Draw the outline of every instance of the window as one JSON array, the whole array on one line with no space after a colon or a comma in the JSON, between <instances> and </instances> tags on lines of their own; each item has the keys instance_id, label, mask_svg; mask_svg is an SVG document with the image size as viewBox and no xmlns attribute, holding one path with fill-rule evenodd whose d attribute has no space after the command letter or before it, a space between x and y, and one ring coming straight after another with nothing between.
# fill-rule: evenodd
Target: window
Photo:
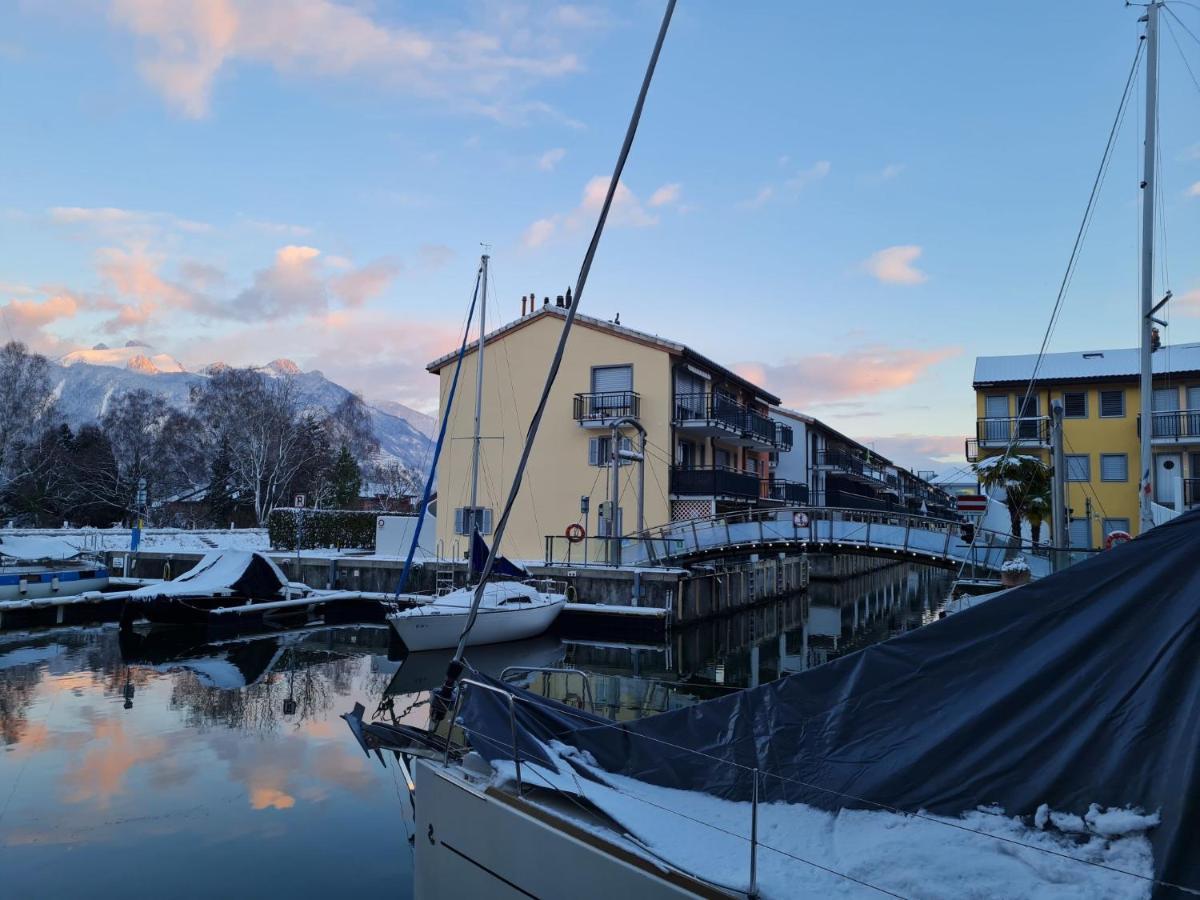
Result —
<instances>
[{"instance_id":1,"label":"window","mask_svg":"<svg viewBox=\"0 0 1200 900\"><path fill-rule=\"evenodd\" d=\"M1065 457L1066 467L1066 477L1068 482L1087 482L1091 480L1090 471L1090 457L1087 455L1068 455Z\"/></svg>"},{"instance_id":2,"label":"window","mask_svg":"<svg viewBox=\"0 0 1200 900\"><path fill-rule=\"evenodd\" d=\"M1128 454L1100 454L1100 472L1102 481L1121 482L1128 482Z\"/></svg>"},{"instance_id":3,"label":"window","mask_svg":"<svg viewBox=\"0 0 1200 900\"><path fill-rule=\"evenodd\" d=\"M471 535L475 529L483 535L490 534L492 529L492 509L485 507L461 507L455 509L455 533L459 535Z\"/></svg>"},{"instance_id":4,"label":"window","mask_svg":"<svg viewBox=\"0 0 1200 900\"><path fill-rule=\"evenodd\" d=\"M1088 418L1088 407L1087 403L1088 395L1086 391L1079 392L1063 392L1064 417L1069 418Z\"/></svg>"},{"instance_id":5,"label":"window","mask_svg":"<svg viewBox=\"0 0 1200 900\"><path fill-rule=\"evenodd\" d=\"M1106 518L1102 520L1102 531L1105 538L1111 533L1115 531L1130 533L1130 520L1127 518Z\"/></svg>"},{"instance_id":6,"label":"window","mask_svg":"<svg viewBox=\"0 0 1200 900\"><path fill-rule=\"evenodd\" d=\"M608 416L630 415L630 399L629 394L633 389L633 371L630 365L594 367L591 371L591 415Z\"/></svg>"},{"instance_id":7,"label":"window","mask_svg":"<svg viewBox=\"0 0 1200 900\"><path fill-rule=\"evenodd\" d=\"M1154 389L1152 397L1152 408L1154 412L1173 412L1178 410L1179 406L1179 394L1178 389L1174 387L1168 388L1158 388Z\"/></svg>"},{"instance_id":8,"label":"window","mask_svg":"<svg viewBox=\"0 0 1200 900\"><path fill-rule=\"evenodd\" d=\"M1072 518L1069 524L1069 542L1071 548L1082 549L1087 549L1091 547L1091 527L1089 518Z\"/></svg>"},{"instance_id":9,"label":"window","mask_svg":"<svg viewBox=\"0 0 1200 900\"><path fill-rule=\"evenodd\" d=\"M1100 417L1123 417L1125 413L1125 392L1121 390L1101 390L1100 395Z\"/></svg>"},{"instance_id":10,"label":"window","mask_svg":"<svg viewBox=\"0 0 1200 900\"><path fill-rule=\"evenodd\" d=\"M611 436L593 437L589 441L589 450L588 465L593 466L598 466L602 467L611 465ZM621 437L620 450L625 451L632 451L633 447L631 439L627 437ZM632 460L620 458L618 464L622 466L630 464Z\"/></svg>"}]
</instances>

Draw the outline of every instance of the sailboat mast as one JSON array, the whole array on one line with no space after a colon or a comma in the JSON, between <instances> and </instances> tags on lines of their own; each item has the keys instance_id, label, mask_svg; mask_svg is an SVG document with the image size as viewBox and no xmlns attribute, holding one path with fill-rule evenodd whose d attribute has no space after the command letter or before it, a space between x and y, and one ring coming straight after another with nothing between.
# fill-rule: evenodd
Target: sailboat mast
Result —
<instances>
[{"instance_id":1,"label":"sailboat mast","mask_svg":"<svg viewBox=\"0 0 1200 900\"><path fill-rule=\"evenodd\" d=\"M1153 419L1152 343L1153 307L1153 276L1157 111L1158 41L1158 17L1161 0L1150 0L1145 18L1147 51L1142 210L1142 248L1140 294L1141 323L1140 346L1140 404L1141 408L1139 509L1140 513L1140 534L1153 528L1152 504L1153 500L1154 466L1152 451Z\"/></svg>"},{"instance_id":2,"label":"sailboat mast","mask_svg":"<svg viewBox=\"0 0 1200 900\"><path fill-rule=\"evenodd\" d=\"M478 489L480 462L481 425L484 371L484 356L486 325L486 309L489 255L483 254L481 258L481 288L478 348L476 358L476 390L473 434L470 502L472 521L472 531L479 529L481 522L474 519L478 505Z\"/></svg>"}]
</instances>

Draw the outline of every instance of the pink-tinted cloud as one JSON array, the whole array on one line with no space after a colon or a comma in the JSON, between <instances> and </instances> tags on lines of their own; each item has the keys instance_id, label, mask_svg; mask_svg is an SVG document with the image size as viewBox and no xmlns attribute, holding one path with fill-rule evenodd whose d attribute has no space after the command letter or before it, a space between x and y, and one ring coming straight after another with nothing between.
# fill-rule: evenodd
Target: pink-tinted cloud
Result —
<instances>
[{"instance_id":1,"label":"pink-tinted cloud","mask_svg":"<svg viewBox=\"0 0 1200 900\"><path fill-rule=\"evenodd\" d=\"M579 205L569 212L556 214L536 220L524 232L522 242L525 247L531 249L541 246L561 232L573 232L584 226L591 226L602 208L612 179L605 176L594 176L585 184ZM648 212L642 202L622 181L615 190L607 224L616 227L646 227L659 223L658 216Z\"/></svg>"},{"instance_id":2,"label":"pink-tinted cloud","mask_svg":"<svg viewBox=\"0 0 1200 900\"><path fill-rule=\"evenodd\" d=\"M754 362L742 363L734 367L737 372L749 380L780 396L786 404L797 406L818 402L847 399L892 391L914 383L933 366L960 353L962 348L946 347L927 350L881 346L868 346L838 354L830 353L815 354L777 364Z\"/></svg>"},{"instance_id":3,"label":"pink-tinted cloud","mask_svg":"<svg viewBox=\"0 0 1200 900\"><path fill-rule=\"evenodd\" d=\"M74 318L79 310L79 303L75 297L68 293L60 293L37 300L12 299L2 307L4 321L11 327L19 329L30 329L39 328L57 320Z\"/></svg>"},{"instance_id":4,"label":"pink-tinted cloud","mask_svg":"<svg viewBox=\"0 0 1200 900\"><path fill-rule=\"evenodd\" d=\"M237 62L268 66L284 74L306 76L368 76L397 89L422 96L459 99L464 107L483 112L490 106L499 117L513 112L515 97L525 85L580 70L575 50L582 14L563 18L540 16L537 10L485 8L489 14L478 31L458 24L428 33L402 24L392 15L387 22L359 4L314 0L115 0L108 15L112 24L139 38L138 67L141 75L179 114L201 119L210 112L214 88L224 72Z\"/></svg>"},{"instance_id":5,"label":"pink-tinted cloud","mask_svg":"<svg viewBox=\"0 0 1200 900\"><path fill-rule=\"evenodd\" d=\"M900 245L886 248L875 253L864 262L864 267L879 281L889 284L915 285L927 281L928 275L914 266L915 261L922 255L922 247L915 245Z\"/></svg>"},{"instance_id":6,"label":"pink-tinted cloud","mask_svg":"<svg viewBox=\"0 0 1200 900\"><path fill-rule=\"evenodd\" d=\"M872 447L878 452L898 464L911 469L931 469L939 471L964 465L964 435L927 435L903 433L859 438L862 443Z\"/></svg>"},{"instance_id":7,"label":"pink-tinted cloud","mask_svg":"<svg viewBox=\"0 0 1200 900\"><path fill-rule=\"evenodd\" d=\"M648 201L648 205L652 207L659 207L672 205L677 203L680 199L682 187L679 183L669 183L661 186L653 192Z\"/></svg>"},{"instance_id":8,"label":"pink-tinted cloud","mask_svg":"<svg viewBox=\"0 0 1200 900\"><path fill-rule=\"evenodd\" d=\"M330 282L331 291L348 307L359 307L382 293L393 281L402 269L399 264L390 260L378 260L360 268L335 277Z\"/></svg>"}]
</instances>

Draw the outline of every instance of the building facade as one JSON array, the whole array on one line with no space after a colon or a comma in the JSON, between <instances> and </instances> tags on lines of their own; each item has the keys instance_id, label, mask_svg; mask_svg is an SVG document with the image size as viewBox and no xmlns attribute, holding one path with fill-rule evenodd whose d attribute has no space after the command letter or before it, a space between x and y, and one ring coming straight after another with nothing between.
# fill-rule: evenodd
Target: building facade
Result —
<instances>
[{"instance_id":1,"label":"building facade","mask_svg":"<svg viewBox=\"0 0 1200 900\"><path fill-rule=\"evenodd\" d=\"M918 493L945 495L810 417L780 409L778 397L679 342L578 314L504 538L505 554L518 559L543 559L547 536L562 536L570 525L581 525L589 536L629 535L644 527L763 506L804 505L813 502L809 485L820 485L821 502L843 500L856 492L869 508L919 509ZM472 521L487 535L493 531L511 484L526 434L561 332L567 307L546 304L497 329L485 338L477 510L470 503L478 345L472 342L464 356L438 473L438 554L459 559L466 550ZM610 504L613 423L633 419L646 432L644 462L640 465L641 435L629 424L619 430L618 503ZM458 355L455 351L435 360L426 368L440 377L439 410L445 416Z\"/></svg>"},{"instance_id":2,"label":"building facade","mask_svg":"<svg viewBox=\"0 0 1200 900\"><path fill-rule=\"evenodd\" d=\"M1099 548L1112 530L1138 534L1141 401L1139 386L1139 351L1135 348L1048 354L1043 358L1033 390L1026 396L1036 363L1036 355L977 357L973 385L976 395L976 436L966 442L968 462L1000 454L1011 443L1017 452L1033 455L1050 464L1050 403L1060 400L1064 408L1064 439L1071 547ZM1151 420L1154 467L1154 501L1177 512L1200 505L1200 343L1161 348L1153 354L1154 375Z\"/></svg>"}]
</instances>

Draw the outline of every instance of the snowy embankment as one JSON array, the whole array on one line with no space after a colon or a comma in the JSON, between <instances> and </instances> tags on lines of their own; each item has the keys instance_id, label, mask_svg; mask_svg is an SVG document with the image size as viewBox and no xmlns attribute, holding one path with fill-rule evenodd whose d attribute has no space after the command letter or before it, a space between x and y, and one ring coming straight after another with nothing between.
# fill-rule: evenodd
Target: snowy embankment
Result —
<instances>
[{"instance_id":1,"label":"snowy embankment","mask_svg":"<svg viewBox=\"0 0 1200 900\"><path fill-rule=\"evenodd\" d=\"M888 894L911 898L1015 898L1077 898L1081 900L1149 897L1153 874L1152 850L1144 832L1158 824L1158 817L1135 810L1092 810L1083 817L1040 809L1030 824L996 809L975 809L956 818L875 810L826 811L799 804L760 802L758 810L758 885L761 897L876 897ZM751 803L724 800L708 794L656 786L596 768L589 755L554 741L546 752L559 771L522 762L524 784L555 788L584 798L620 825L630 841L651 855L714 884L742 892L749 887ZM512 762L496 761L496 780L501 783L515 780Z\"/></svg>"},{"instance_id":2,"label":"snowy embankment","mask_svg":"<svg viewBox=\"0 0 1200 900\"><path fill-rule=\"evenodd\" d=\"M263 551L270 549L266 528L236 529L197 529L151 528L142 530L140 549L146 551L171 552L206 552L216 549ZM131 533L129 528L80 528L76 529L0 529L0 538L9 536L30 537L52 537L65 540L84 552L115 551L126 551L130 549Z\"/></svg>"}]
</instances>

